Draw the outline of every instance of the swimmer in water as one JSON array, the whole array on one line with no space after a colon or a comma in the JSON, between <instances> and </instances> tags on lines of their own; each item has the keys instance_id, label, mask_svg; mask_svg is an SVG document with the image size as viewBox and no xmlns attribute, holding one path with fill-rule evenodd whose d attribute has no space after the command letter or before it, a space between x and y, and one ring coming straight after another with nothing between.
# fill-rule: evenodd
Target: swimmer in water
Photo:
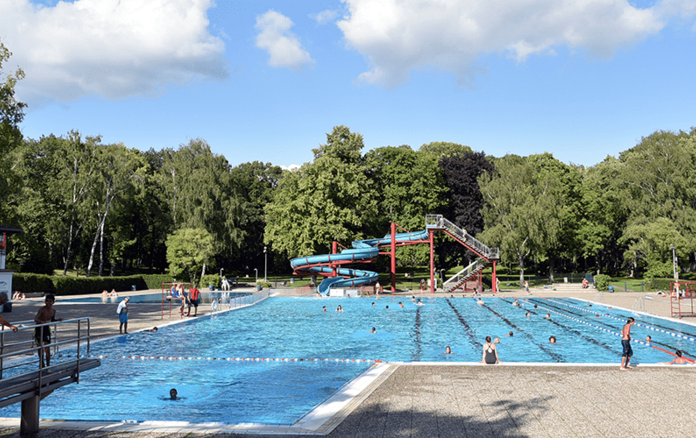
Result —
<instances>
[{"instance_id":1,"label":"swimmer in water","mask_svg":"<svg viewBox=\"0 0 696 438\"><path fill-rule=\"evenodd\" d=\"M156 326L151 329L145 330L143 331L150 332L158 332L158 328Z\"/></svg>"},{"instance_id":2,"label":"swimmer in water","mask_svg":"<svg viewBox=\"0 0 696 438\"><path fill-rule=\"evenodd\" d=\"M512 331L510 331L507 336L512 337L514 336L514 332Z\"/></svg>"},{"instance_id":3,"label":"swimmer in water","mask_svg":"<svg viewBox=\"0 0 696 438\"><path fill-rule=\"evenodd\" d=\"M170 391L170 400L171 400L175 401L179 399L177 396L178 394L177 390L174 388L173 387Z\"/></svg>"},{"instance_id":4,"label":"swimmer in water","mask_svg":"<svg viewBox=\"0 0 696 438\"><path fill-rule=\"evenodd\" d=\"M454 354L451 349L450 346L447 346L444 354Z\"/></svg>"},{"instance_id":5,"label":"swimmer in water","mask_svg":"<svg viewBox=\"0 0 696 438\"><path fill-rule=\"evenodd\" d=\"M530 318L531 315L530 312L526 312L526 313L525 317L528 318Z\"/></svg>"},{"instance_id":6,"label":"swimmer in water","mask_svg":"<svg viewBox=\"0 0 696 438\"><path fill-rule=\"evenodd\" d=\"M373 327L371 331L368 333L372 334L376 334L377 332L375 327Z\"/></svg>"},{"instance_id":7,"label":"swimmer in water","mask_svg":"<svg viewBox=\"0 0 696 438\"><path fill-rule=\"evenodd\" d=\"M389 309L389 307L390 306L386 305L385 309Z\"/></svg>"},{"instance_id":8,"label":"swimmer in water","mask_svg":"<svg viewBox=\"0 0 696 438\"><path fill-rule=\"evenodd\" d=\"M419 298L416 303L416 305L421 306L425 305L424 302L423 304Z\"/></svg>"},{"instance_id":9,"label":"swimmer in water","mask_svg":"<svg viewBox=\"0 0 696 438\"><path fill-rule=\"evenodd\" d=\"M325 312L327 311L326 305L325 307L324 305L322 311Z\"/></svg>"},{"instance_id":10,"label":"swimmer in water","mask_svg":"<svg viewBox=\"0 0 696 438\"><path fill-rule=\"evenodd\" d=\"M411 301L413 302L417 301L416 300L415 296L412 296Z\"/></svg>"},{"instance_id":11,"label":"swimmer in water","mask_svg":"<svg viewBox=\"0 0 696 438\"><path fill-rule=\"evenodd\" d=\"M499 337L495 337L493 343L495 344L499 344L501 343Z\"/></svg>"},{"instance_id":12,"label":"swimmer in water","mask_svg":"<svg viewBox=\"0 0 696 438\"><path fill-rule=\"evenodd\" d=\"M685 358L683 356L683 352L680 350L676 350L675 353L676 357L670 362L664 362L658 363L662 365L687 364L690 362Z\"/></svg>"},{"instance_id":13,"label":"swimmer in water","mask_svg":"<svg viewBox=\"0 0 696 438\"><path fill-rule=\"evenodd\" d=\"M646 341L645 342L649 345L651 344L652 340L651 336L649 334L646 338Z\"/></svg>"},{"instance_id":14,"label":"swimmer in water","mask_svg":"<svg viewBox=\"0 0 696 438\"><path fill-rule=\"evenodd\" d=\"M537 309L538 307L538 306L536 303L534 306L534 309Z\"/></svg>"},{"instance_id":15,"label":"swimmer in water","mask_svg":"<svg viewBox=\"0 0 696 438\"><path fill-rule=\"evenodd\" d=\"M550 336L549 339L549 343L555 344L556 342L556 337L554 336Z\"/></svg>"},{"instance_id":16,"label":"swimmer in water","mask_svg":"<svg viewBox=\"0 0 696 438\"><path fill-rule=\"evenodd\" d=\"M515 299L515 301L511 304L514 306L520 306L520 304L518 300L519 299Z\"/></svg>"},{"instance_id":17,"label":"swimmer in water","mask_svg":"<svg viewBox=\"0 0 696 438\"><path fill-rule=\"evenodd\" d=\"M550 313L547 313L545 317L547 319L551 319L551 317Z\"/></svg>"},{"instance_id":18,"label":"swimmer in water","mask_svg":"<svg viewBox=\"0 0 696 438\"><path fill-rule=\"evenodd\" d=\"M481 306L485 305L485 303L480 297L477 301L477 304Z\"/></svg>"},{"instance_id":19,"label":"swimmer in water","mask_svg":"<svg viewBox=\"0 0 696 438\"><path fill-rule=\"evenodd\" d=\"M372 306L375 306L375 302L372 302Z\"/></svg>"},{"instance_id":20,"label":"swimmer in water","mask_svg":"<svg viewBox=\"0 0 696 438\"><path fill-rule=\"evenodd\" d=\"M404 308L404 304L403 306L402 302L399 302L399 304L400 308Z\"/></svg>"}]
</instances>

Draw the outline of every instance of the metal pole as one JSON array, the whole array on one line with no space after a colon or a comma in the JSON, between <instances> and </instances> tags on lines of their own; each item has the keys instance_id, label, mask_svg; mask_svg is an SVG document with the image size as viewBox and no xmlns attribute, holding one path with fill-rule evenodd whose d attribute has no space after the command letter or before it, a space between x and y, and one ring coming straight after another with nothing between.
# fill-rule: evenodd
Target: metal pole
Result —
<instances>
[{"instance_id":1,"label":"metal pole","mask_svg":"<svg viewBox=\"0 0 696 438\"><path fill-rule=\"evenodd\" d=\"M264 257L265 261L264 276L264 283L268 282L267 281L267 248L268 247L264 246Z\"/></svg>"},{"instance_id":2,"label":"metal pole","mask_svg":"<svg viewBox=\"0 0 696 438\"><path fill-rule=\"evenodd\" d=\"M255 272L256 279L256 283L258 283L258 269L256 268L254 268Z\"/></svg>"}]
</instances>

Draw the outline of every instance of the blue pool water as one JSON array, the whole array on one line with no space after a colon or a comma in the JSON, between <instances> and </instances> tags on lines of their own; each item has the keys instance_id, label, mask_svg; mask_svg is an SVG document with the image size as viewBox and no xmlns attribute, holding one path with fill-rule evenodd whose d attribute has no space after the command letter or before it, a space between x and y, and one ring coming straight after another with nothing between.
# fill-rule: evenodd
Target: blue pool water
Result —
<instances>
[{"instance_id":1,"label":"blue pool water","mask_svg":"<svg viewBox=\"0 0 696 438\"><path fill-rule=\"evenodd\" d=\"M379 299L373 307L371 298L333 299L299 298L271 298L247 308L166 327L155 333L136 333L93 344L92 355L106 355L101 367L83 374L81 384L64 387L41 402L41 418L77 420L174 420L200 422L291 424L369 367L367 362L256 362L219 360L228 358L345 359L375 359L391 361L479 362L485 336L500 336L499 355L503 362L619 363L621 353L619 332L630 313L597 305L590 307L578 300L533 298L521 301L522 307L511 306L512 299L484 298L486 306L478 306L472 298L423 298L425 306L417 306L405 297ZM654 345L667 350L681 349L691 358L696 352L696 327L651 317L637 317L639 324L632 328L634 340L652 336ZM652 347L634 343L634 363L652 363L671 360L671 356ZM217 358L212 360L121 359L117 356L167 356ZM177 402L163 400L174 386L185 399ZM19 405L0 410L1 417L19 416ZM448 344L457 355L441 354ZM558 344L548 344L550 335L557 336ZM342 313L334 311L339 304L346 310ZM376 327L378 334L368 334L372 327ZM514 337L504 336L512 329ZM552 313L549 321L542 316ZM325 304L328 312L320 311Z\"/></svg>"}]
</instances>

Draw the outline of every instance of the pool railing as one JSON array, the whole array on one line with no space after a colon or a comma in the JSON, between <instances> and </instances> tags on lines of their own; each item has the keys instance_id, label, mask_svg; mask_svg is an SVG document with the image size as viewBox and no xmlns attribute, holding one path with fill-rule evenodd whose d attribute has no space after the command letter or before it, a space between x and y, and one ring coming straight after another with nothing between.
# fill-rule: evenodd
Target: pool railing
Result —
<instances>
[{"instance_id":1,"label":"pool railing","mask_svg":"<svg viewBox=\"0 0 696 438\"><path fill-rule=\"evenodd\" d=\"M270 296L271 292L262 290L245 296L232 298L229 293L223 293L218 301L216 298L211 304L211 308L213 313L225 310L230 310L255 304L256 303Z\"/></svg>"}]
</instances>

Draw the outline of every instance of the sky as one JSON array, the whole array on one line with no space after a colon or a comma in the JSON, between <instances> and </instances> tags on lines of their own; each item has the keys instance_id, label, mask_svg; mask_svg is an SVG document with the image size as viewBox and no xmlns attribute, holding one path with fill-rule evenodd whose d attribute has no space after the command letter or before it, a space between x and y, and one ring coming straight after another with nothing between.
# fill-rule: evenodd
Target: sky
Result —
<instances>
[{"instance_id":1,"label":"sky","mask_svg":"<svg viewBox=\"0 0 696 438\"><path fill-rule=\"evenodd\" d=\"M656 130L689 131L696 121L696 0L295 0L291 1L173 0L0 0L0 39L13 54L0 77L21 66L27 76L16 87L16 98L29 104L21 129L27 139L77 130L85 136L102 135L102 143L121 143L141 150L175 148L201 138L233 165L257 160L287 167L313 161L312 149L324 144L333 127L342 124L363 135L366 151L376 147L409 145L414 149L434 141L456 142L493 156L551 153L562 162L591 166L632 147Z\"/></svg>"}]
</instances>

